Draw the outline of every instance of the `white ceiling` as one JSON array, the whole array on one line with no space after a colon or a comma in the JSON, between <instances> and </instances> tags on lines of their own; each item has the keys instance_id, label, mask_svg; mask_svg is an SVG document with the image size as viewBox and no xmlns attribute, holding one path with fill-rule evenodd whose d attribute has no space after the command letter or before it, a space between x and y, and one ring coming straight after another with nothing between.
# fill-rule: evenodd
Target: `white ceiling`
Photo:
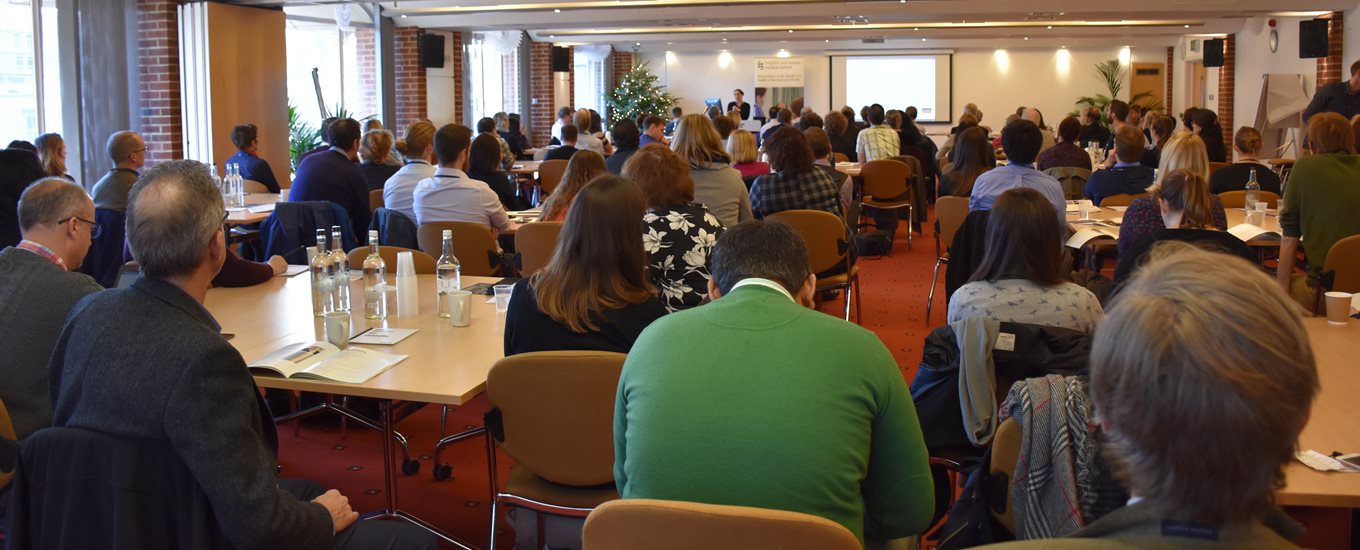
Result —
<instances>
[{"instance_id":1,"label":"white ceiling","mask_svg":"<svg viewBox=\"0 0 1360 550\"><path fill-rule=\"evenodd\" d=\"M1130 45L1137 48L1173 46L1183 35L1236 33L1251 17L1298 16L1356 8L1356 0L1145 0L1141 2L1073 0L928 0L847 1L797 0L580 0L557 2L521 0L415 0L380 3L385 15L393 17L398 25L433 29L488 30L512 29L528 31L535 40L569 43L609 43L621 48L639 47L645 51L771 50L823 50L986 47L993 48ZM238 4L287 6L288 13L330 18L336 4L350 3L355 22L367 17L357 3L338 0L228 0ZM862 44L864 38L884 38L884 44Z\"/></svg>"}]
</instances>

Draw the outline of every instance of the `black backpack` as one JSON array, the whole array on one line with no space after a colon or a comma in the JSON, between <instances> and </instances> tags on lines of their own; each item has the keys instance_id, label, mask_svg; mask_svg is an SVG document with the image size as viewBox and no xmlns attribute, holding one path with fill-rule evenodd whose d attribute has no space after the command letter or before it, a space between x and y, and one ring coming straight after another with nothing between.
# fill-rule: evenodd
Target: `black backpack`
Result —
<instances>
[{"instance_id":1,"label":"black backpack","mask_svg":"<svg viewBox=\"0 0 1360 550\"><path fill-rule=\"evenodd\" d=\"M854 235L855 247L857 256L882 256L888 254L891 249L892 241L888 232L883 230L872 230L863 232Z\"/></svg>"},{"instance_id":2,"label":"black backpack","mask_svg":"<svg viewBox=\"0 0 1360 550\"><path fill-rule=\"evenodd\" d=\"M996 518L994 512L998 514L1005 510L1006 502L1010 497L1008 493L1008 478L1004 473L990 474L990 468L992 449L988 448L975 468L967 477L962 494L950 508L946 522L941 532L938 548L944 550L972 547L1016 539Z\"/></svg>"}]
</instances>

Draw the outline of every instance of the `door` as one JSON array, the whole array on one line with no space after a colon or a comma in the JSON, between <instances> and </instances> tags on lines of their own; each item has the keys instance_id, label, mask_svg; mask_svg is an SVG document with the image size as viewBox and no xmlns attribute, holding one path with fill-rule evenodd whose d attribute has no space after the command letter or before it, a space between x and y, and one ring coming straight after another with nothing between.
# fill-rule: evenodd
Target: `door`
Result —
<instances>
[{"instance_id":1,"label":"door","mask_svg":"<svg viewBox=\"0 0 1360 550\"><path fill-rule=\"evenodd\" d=\"M1133 63L1131 67L1131 97L1143 93L1147 93L1151 96L1138 102L1145 106L1165 106L1165 65L1161 63Z\"/></svg>"}]
</instances>

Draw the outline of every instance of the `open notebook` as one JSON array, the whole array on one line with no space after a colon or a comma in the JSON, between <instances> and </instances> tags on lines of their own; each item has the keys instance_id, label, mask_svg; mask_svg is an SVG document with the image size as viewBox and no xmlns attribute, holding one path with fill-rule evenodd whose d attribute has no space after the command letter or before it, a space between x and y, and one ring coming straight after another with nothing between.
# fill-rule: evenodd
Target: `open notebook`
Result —
<instances>
[{"instance_id":1,"label":"open notebook","mask_svg":"<svg viewBox=\"0 0 1360 550\"><path fill-rule=\"evenodd\" d=\"M394 355L352 346L343 351L331 344L324 342L305 342L287 346L248 364L250 370L272 372L291 379L327 380L356 384L365 382L405 359L407 355Z\"/></svg>"},{"instance_id":2,"label":"open notebook","mask_svg":"<svg viewBox=\"0 0 1360 550\"><path fill-rule=\"evenodd\" d=\"M1243 241L1246 242L1257 239L1270 240L1279 240L1282 238L1280 234L1252 224L1243 223L1234 226L1228 229L1228 232Z\"/></svg>"}]
</instances>

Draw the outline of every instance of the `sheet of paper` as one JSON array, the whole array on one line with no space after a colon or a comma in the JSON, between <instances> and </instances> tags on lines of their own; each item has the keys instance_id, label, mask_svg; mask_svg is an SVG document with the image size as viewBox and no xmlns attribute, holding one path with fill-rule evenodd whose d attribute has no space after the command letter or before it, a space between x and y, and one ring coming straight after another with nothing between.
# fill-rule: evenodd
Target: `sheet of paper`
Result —
<instances>
[{"instance_id":1,"label":"sheet of paper","mask_svg":"<svg viewBox=\"0 0 1360 550\"><path fill-rule=\"evenodd\" d=\"M387 328L371 328L350 339L350 343L357 344L392 345L399 343L419 330L417 329Z\"/></svg>"},{"instance_id":2,"label":"sheet of paper","mask_svg":"<svg viewBox=\"0 0 1360 550\"><path fill-rule=\"evenodd\" d=\"M344 351L317 365L312 366L308 371L335 381L356 384L362 383L385 371L409 356L405 355L394 355L356 347L351 347Z\"/></svg>"},{"instance_id":3,"label":"sheet of paper","mask_svg":"<svg viewBox=\"0 0 1360 550\"><path fill-rule=\"evenodd\" d=\"M309 266L303 265L295 265L289 264L285 270L285 271L275 276L286 277L290 277L309 272Z\"/></svg>"},{"instance_id":4,"label":"sheet of paper","mask_svg":"<svg viewBox=\"0 0 1360 550\"><path fill-rule=\"evenodd\" d=\"M1280 238L1279 234L1255 225L1243 223L1229 228L1228 232L1245 242L1261 237Z\"/></svg>"},{"instance_id":5,"label":"sheet of paper","mask_svg":"<svg viewBox=\"0 0 1360 550\"><path fill-rule=\"evenodd\" d=\"M1080 249L1091 240L1102 238L1117 239L1118 231L1107 227L1093 226L1093 227L1079 230L1070 237L1066 242L1066 246L1076 249Z\"/></svg>"}]
</instances>

